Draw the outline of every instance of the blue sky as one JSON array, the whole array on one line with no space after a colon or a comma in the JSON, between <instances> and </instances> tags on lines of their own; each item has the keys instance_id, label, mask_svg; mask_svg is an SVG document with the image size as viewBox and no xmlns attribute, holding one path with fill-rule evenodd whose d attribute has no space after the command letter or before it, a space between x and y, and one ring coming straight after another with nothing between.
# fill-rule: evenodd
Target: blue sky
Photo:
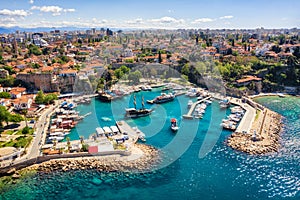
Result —
<instances>
[{"instance_id":1,"label":"blue sky","mask_svg":"<svg viewBox=\"0 0 300 200\"><path fill-rule=\"evenodd\" d=\"M110 0L108 1L96 0L2 0L0 6L0 26L10 27L10 26L33 27L61 27L66 26L89 27L140 28L209 28L213 29L218 28L288 28L299 27L300 23L300 0L253 0L249 1L219 0L153 0L149 1L137 0Z\"/></svg>"}]
</instances>

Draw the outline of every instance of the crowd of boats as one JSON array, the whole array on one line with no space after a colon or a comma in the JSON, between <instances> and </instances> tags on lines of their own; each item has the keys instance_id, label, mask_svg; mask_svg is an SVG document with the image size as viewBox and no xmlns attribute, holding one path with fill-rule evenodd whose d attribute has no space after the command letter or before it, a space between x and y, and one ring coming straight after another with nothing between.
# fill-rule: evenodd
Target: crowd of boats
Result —
<instances>
[{"instance_id":1,"label":"crowd of boats","mask_svg":"<svg viewBox=\"0 0 300 200\"><path fill-rule=\"evenodd\" d=\"M72 109L76 107L76 103L90 103L91 99L78 98L72 102L64 101L56 112L55 117L51 119L51 124L48 137L48 141L54 142L54 140L59 141L64 140L66 136L70 133L70 131L78 122L84 118L84 116L79 116L79 113ZM212 103L209 93L205 90L196 88L190 88L184 91L185 95L191 98L197 98L197 102L195 103L190 99L187 104L188 109L192 109L191 113L191 117L197 119L201 119L205 113L208 105ZM161 86L162 93L152 100L147 100L147 103L152 104L160 104L169 102L174 100L178 94L182 94L185 88L174 85ZM151 91L152 87L143 85L138 87L131 87L131 89L123 90L125 89L120 90L104 91L103 93L99 93L98 98L103 101L110 101L116 98L120 98L125 95L140 91ZM137 118L150 115L154 110L151 108L146 108L143 95L141 98L141 106L137 106L136 99L136 94L133 97L133 107L125 108L125 118ZM239 122L244 115L244 111L240 106L231 107L231 113L227 118L222 120L221 126L226 129L235 130ZM96 131L98 136L101 135L110 136L118 133L118 129L115 125L110 127L98 127ZM176 118L171 118L170 129L174 132L178 132L179 126ZM219 102L221 108L227 108L230 106L230 102L227 98ZM163 93L163 91L171 90L170 89L174 91L167 93Z\"/></svg>"},{"instance_id":2,"label":"crowd of boats","mask_svg":"<svg viewBox=\"0 0 300 200\"><path fill-rule=\"evenodd\" d=\"M244 109L239 106L235 106L231 108L230 109L231 113L227 118L222 120L221 126L225 129L232 130L230 131L235 131L237 127L237 125L240 121L244 115L245 112Z\"/></svg>"},{"instance_id":3,"label":"crowd of boats","mask_svg":"<svg viewBox=\"0 0 300 200\"><path fill-rule=\"evenodd\" d=\"M70 133L71 129L75 127L78 122L91 113L88 113L83 116L80 116L78 111L73 110L76 106L77 105L73 102L69 102L66 101L62 102L59 108L55 110L54 116L51 118L50 123L49 132L47 136L47 141L49 142L60 141L64 140L66 136Z\"/></svg>"}]
</instances>

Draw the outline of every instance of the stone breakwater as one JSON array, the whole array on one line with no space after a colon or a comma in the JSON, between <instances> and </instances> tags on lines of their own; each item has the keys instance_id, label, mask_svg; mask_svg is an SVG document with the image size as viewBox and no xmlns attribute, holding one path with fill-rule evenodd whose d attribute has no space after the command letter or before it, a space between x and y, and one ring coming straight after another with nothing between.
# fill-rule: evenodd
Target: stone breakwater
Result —
<instances>
[{"instance_id":1,"label":"stone breakwater","mask_svg":"<svg viewBox=\"0 0 300 200\"><path fill-rule=\"evenodd\" d=\"M106 156L83 157L77 158L71 158L55 159L38 164L27 167L27 170L35 170L39 172L46 172L46 173L54 171L84 170L91 169L95 169L101 171L110 172L115 171L132 172L136 171L137 172L141 172L150 170L154 167L159 164L161 160L160 157L160 152L155 148L151 146L143 144L135 144L133 148L138 151L142 152L140 156L136 157L124 156L114 156L116 155Z\"/></svg>"},{"instance_id":2,"label":"stone breakwater","mask_svg":"<svg viewBox=\"0 0 300 200\"><path fill-rule=\"evenodd\" d=\"M282 116L268 109L264 109L264 110L260 115L258 119L253 123L252 128L252 132L248 134L244 133L235 132L228 138L227 143L230 147L236 150L244 152L249 154L253 154L257 155L275 152L277 152L280 146L279 140L282 127ZM256 133L257 134L253 134L255 129Z\"/></svg>"}]
</instances>

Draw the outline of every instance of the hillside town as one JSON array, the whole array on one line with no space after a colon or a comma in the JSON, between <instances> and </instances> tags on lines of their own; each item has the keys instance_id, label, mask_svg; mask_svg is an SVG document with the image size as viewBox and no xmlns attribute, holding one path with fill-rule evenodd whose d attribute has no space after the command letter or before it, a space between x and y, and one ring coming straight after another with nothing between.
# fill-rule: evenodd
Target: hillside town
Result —
<instances>
[{"instance_id":1,"label":"hillside town","mask_svg":"<svg viewBox=\"0 0 300 200\"><path fill-rule=\"evenodd\" d=\"M177 72L185 80L205 88L207 79L223 83L227 94L236 97L258 94L262 92L282 92L298 96L300 92L300 70L299 66L300 54L300 46L299 29L278 29L270 30L261 28L254 30L169 30L113 31L107 28L97 29L93 28L83 31L67 31L55 30L48 32L24 32L18 31L8 34L1 34L0 59L0 84L1 108L0 112L1 132L0 147L6 147L11 159L26 153L26 149L35 137L37 126L41 126L40 131L48 129L43 122L35 123L40 118L53 112L59 98L77 95L88 95L99 94L119 80L127 80L133 84L139 84L141 78L167 80L171 75L170 69ZM148 70L141 67L149 65L157 66ZM215 87L212 92L217 92L219 88Z\"/></svg>"}]
</instances>

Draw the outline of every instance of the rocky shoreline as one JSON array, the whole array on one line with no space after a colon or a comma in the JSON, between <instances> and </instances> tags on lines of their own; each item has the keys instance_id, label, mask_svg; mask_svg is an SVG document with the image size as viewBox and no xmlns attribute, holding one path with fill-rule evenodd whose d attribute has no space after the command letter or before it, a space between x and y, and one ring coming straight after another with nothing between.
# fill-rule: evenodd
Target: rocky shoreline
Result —
<instances>
[{"instance_id":1,"label":"rocky shoreline","mask_svg":"<svg viewBox=\"0 0 300 200\"><path fill-rule=\"evenodd\" d=\"M265 108L258 120L252 126L252 133L248 134L236 132L229 137L227 141L227 145L236 150L250 154L256 155L260 155L279 151L280 145L280 136L283 124L282 123L282 116L270 110ZM256 130L256 134L252 134L254 130Z\"/></svg>"},{"instance_id":2,"label":"rocky shoreline","mask_svg":"<svg viewBox=\"0 0 300 200\"><path fill-rule=\"evenodd\" d=\"M133 148L137 148L138 150L142 151L142 155L135 158L129 159L130 156L101 156L87 157L71 158L55 159L38 164L35 164L26 168L26 170L35 170L38 172L43 172L48 173L54 171L84 170L91 169L95 169L101 171L110 172L114 171L133 172L139 172L148 171L152 169L161 162L160 152L157 149L151 146L143 144L135 144Z\"/></svg>"}]
</instances>

